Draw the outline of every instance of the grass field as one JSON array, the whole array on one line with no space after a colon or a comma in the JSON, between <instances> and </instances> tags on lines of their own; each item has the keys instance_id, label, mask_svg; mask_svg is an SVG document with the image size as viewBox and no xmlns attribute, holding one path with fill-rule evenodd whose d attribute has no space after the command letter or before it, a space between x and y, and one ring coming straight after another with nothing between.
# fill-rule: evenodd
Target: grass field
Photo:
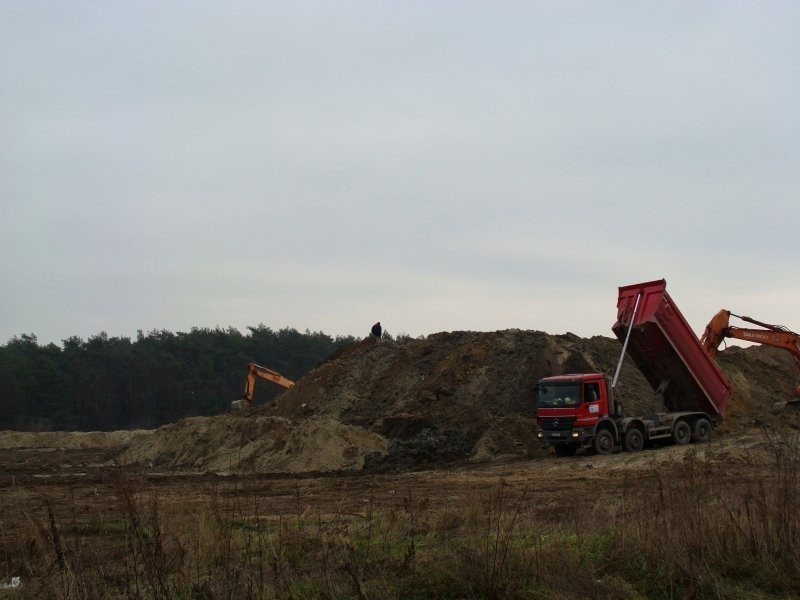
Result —
<instances>
[{"instance_id":1,"label":"grass field","mask_svg":"<svg viewBox=\"0 0 800 600\"><path fill-rule=\"evenodd\" d=\"M0 598L674 598L800 598L800 460L797 436L770 437L757 454L736 456L713 444L701 454L692 447L647 450L632 461L630 455L557 457L501 464L463 465L446 470L382 475L286 476L241 473L224 476L160 473L80 463L82 455L3 450L3 482L0 545L0 577L20 576L23 585L0 593Z\"/></svg>"}]
</instances>

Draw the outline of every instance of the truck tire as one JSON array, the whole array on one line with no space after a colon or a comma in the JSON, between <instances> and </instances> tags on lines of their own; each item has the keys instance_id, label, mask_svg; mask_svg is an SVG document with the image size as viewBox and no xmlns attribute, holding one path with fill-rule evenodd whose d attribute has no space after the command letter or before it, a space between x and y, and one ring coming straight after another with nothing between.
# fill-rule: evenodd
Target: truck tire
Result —
<instances>
[{"instance_id":1,"label":"truck tire","mask_svg":"<svg viewBox=\"0 0 800 600\"><path fill-rule=\"evenodd\" d=\"M689 424L683 420L678 420L673 427L672 437L675 444L682 445L689 443L691 441L692 433Z\"/></svg>"},{"instance_id":2,"label":"truck tire","mask_svg":"<svg viewBox=\"0 0 800 600\"><path fill-rule=\"evenodd\" d=\"M555 444L554 446L556 454L560 456L572 456L577 452L578 445L574 443L565 443L563 444Z\"/></svg>"},{"instance_id":3,"label":"truck tire","mask_svg":"<svg viewBox=\"0 0 800 600\"><path fill-rule=\"evenodd\" d=\"M607 429L601 429L596 432L594 443L594 449L597 454L602 455L610 454L615 446L613 433Z\"/></svg>"},{"instance_id":4,"label":"truck tire","mask_svg":"<svg viewBox=\"0 0 800 600\"><path fill-rule=\"evenodd\" d=\"M644 435L638 427L634 426L627 431L624 438L624 447L627 452L638 452L644 449Z\"/></svg>"},{"instance_id":5,"label":"truck tire","mask_svg":"<svg viewBox=\"0 0 800 600\"><path fill-rule=\"evenodd\" d=\"M710 422L704 418L699 418L695 421L692 433L692 441L699 443L709 442L711 439L711 434L712 428Z\"/></svg>"}]
</instances>

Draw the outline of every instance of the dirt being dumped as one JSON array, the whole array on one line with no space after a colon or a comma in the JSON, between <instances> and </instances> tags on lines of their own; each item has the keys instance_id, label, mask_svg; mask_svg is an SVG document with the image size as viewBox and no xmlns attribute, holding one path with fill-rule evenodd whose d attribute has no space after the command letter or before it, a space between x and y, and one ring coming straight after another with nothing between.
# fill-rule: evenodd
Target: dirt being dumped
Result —
<instances>
[{"instance_id":1,"label":"dirt being dumped","mask_svg":"<svg viewBox=\"0 0 800 600\"><path fill-rule=\"evenodd\" d=\"M217 472L249 470L282 473L410 469L456 462L538 456L547 452L536 439L534 383L543 376L576 372L610 372L619 360L620 345L616 339L599 336L587 339L568 334L552 335L536 331L509 330L489 333L469 332L438 333L422 339L395 342L371 337L343 349L307 374L271 404L251 410L250 414L191 418L163 427L148 436L136 436L118 459L123 463L140 463L163 469L192 469ZM719 354L719 362L734 384L735 392L727 418L719 433L754 424L770 427L800 426L800 411L779 416L770 412L775 399L788 398L795 373L791 360L768 348L732 348ZM630 413L647 414L652 390L630 360L622 370L616 392Z\"/></svg>"}]
</instances>

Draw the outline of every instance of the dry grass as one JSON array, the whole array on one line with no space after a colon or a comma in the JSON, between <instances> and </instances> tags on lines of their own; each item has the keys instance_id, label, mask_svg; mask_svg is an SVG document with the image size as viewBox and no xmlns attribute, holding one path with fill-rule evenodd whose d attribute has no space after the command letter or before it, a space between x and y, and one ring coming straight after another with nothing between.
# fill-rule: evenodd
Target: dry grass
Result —
<instances>
[{"instance_id":1,"label":"dry grass","mask_svg":"<svg viewBox=\"0 0 800 600\"><path fill-rule=\"evenodd\" d=\"M467 505L435 508L409 490L391 498L364 498L358 511L344 505L326 514L309 511L297 493L294 510L282 516L267 515L255 476L241 479L235 490L208 489L200 502L184 507L171 498L140 491L135 479L120 477L114 486L120 509L117 514L56 511L46 498L38 508L28 508L25 534L3 539L0 573L22 575L24 585L14 591L0 592L10 598L361 598L800 598L800 450L797 437L772 437L770 465L745 468L735 477L693 457L675 469L607 480L613 491L586 497L564 497L558 520L537 518L537 490L499 480L489 493L477 494Z\"/></svg>"}]
</instances>

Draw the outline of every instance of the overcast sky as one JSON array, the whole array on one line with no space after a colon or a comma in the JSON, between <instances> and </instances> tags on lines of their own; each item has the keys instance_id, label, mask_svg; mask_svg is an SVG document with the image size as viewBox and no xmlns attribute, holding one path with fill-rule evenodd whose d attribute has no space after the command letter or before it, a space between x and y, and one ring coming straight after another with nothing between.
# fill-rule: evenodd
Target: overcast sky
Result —
<instances>
[{"instance_id":1,"label":"overcast sky","mask_svg":"<svg viewBox=\"0 0 800 600\"><path fill-rule=\"evenodd\" d=\"M349 2L0 0L0 344L21 333L33 333L45 344L77 335L135 336L137 330L264 326L362 336L379 319L392 335L514 328L611 336L618 286L666 277L671 295L697 332L720 307L800 330L798 226L800 215L800 1L756 1Z\"/></svg>"}]
</instances>

